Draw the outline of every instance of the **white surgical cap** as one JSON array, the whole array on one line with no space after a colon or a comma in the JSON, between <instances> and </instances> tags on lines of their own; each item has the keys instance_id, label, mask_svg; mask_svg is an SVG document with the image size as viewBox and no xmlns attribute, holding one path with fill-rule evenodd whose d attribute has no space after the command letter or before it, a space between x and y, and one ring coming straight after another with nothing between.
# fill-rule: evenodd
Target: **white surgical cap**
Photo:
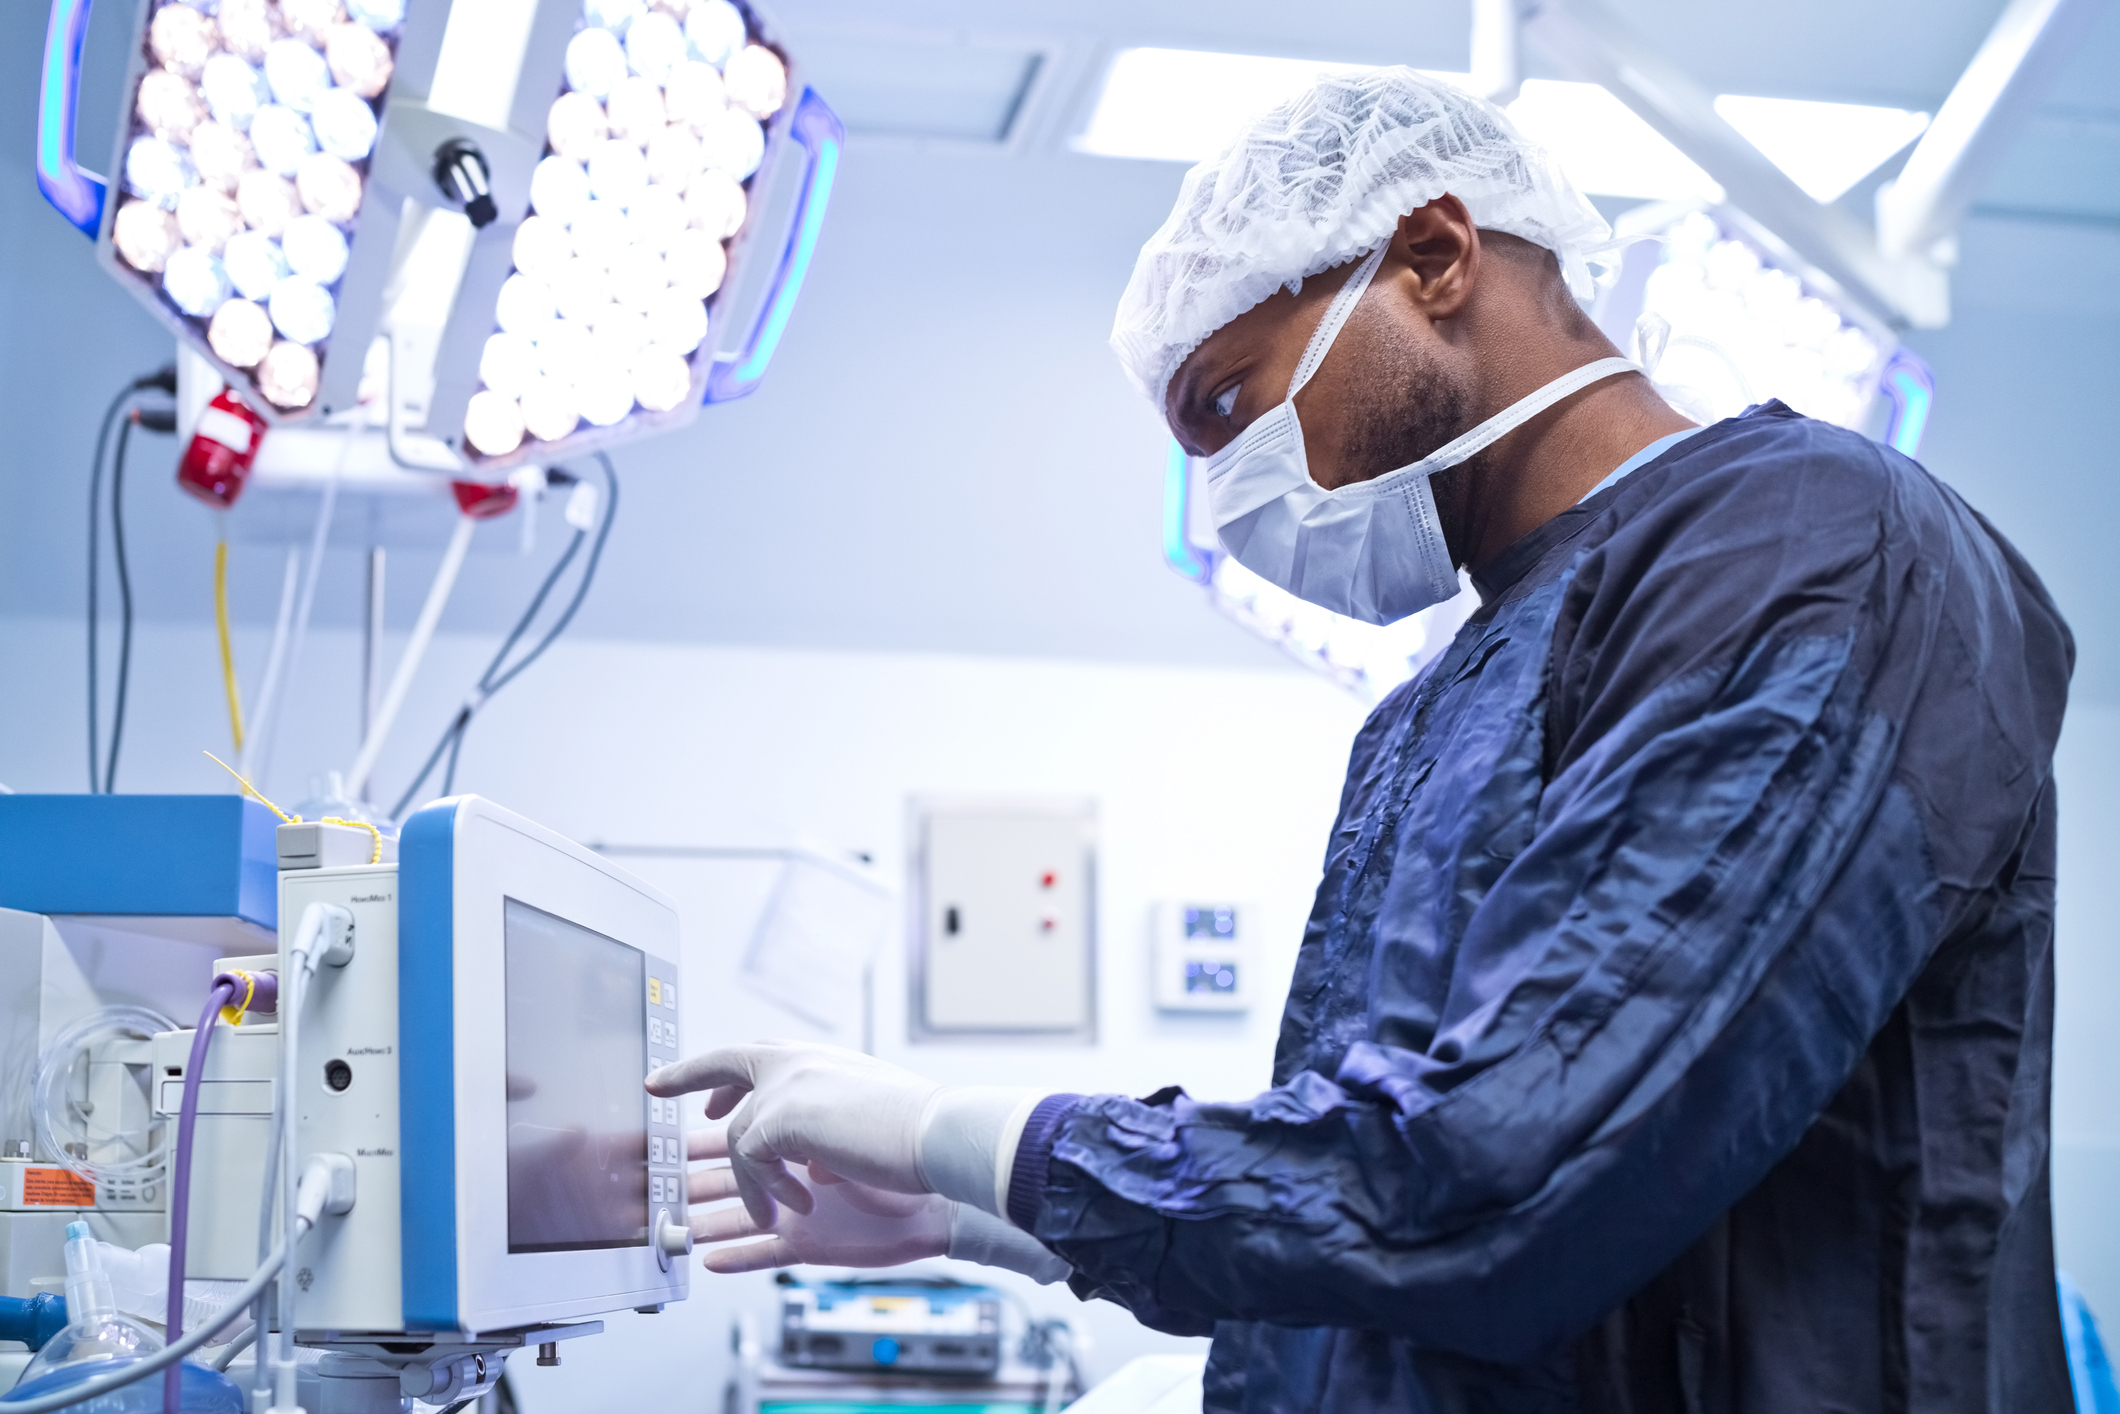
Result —
<instances>
[{"instance_id":1,"label":"white surgical cap","mask_svg":"<svg viewBox=\"0 0 2120 1414\"><path fill-rule=\"evenodd\" d=\"M1586 258L1609 241L1609 229L1543 149L1523 138L1497 106L1403 66L1331 76L1258 120L1229 150L1190 169L1171 216L1144 246L1117 312L1111 342L1135 387L1161 407L1167 385L1186 357L1212 334L1280 289L1371 251L1390 237L1402 216L1447 193L1463 201L1476 227L1515 235L1554 252L1572 290L1587 298L1592 282Z\"/></svg>"}]
</instances>

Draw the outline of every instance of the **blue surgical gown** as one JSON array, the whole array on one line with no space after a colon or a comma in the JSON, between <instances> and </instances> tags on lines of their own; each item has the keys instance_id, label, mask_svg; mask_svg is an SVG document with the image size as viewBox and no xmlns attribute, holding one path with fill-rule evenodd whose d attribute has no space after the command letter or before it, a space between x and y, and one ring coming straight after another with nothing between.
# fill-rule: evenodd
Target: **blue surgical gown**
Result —
<instances>
[{"instance_id":1,"label":"blue surgical gown","mask_svg":"<svg viewBox=\"0 0 2120 1414\"><path fill-rule=\"evenodd\" d=\"M1039 1106L1017 1151L1009 1215L1073 1264L1076 1292L1121 1302L1152 1327L1213 1336L1208 1411L1969 1411L2040 1414L2072 1407L2055 1288L2047 1186L2056 802L2050 770L2074 652L2067 629L2026 562L1951 490L1890 449L1770 403L1690 437L1476 570L1483 606L1426 674L1390 695L1360 732L1285 1011L1271 1090L1244 1102L1061 1095Z\"/></svg>"}]
</instances>

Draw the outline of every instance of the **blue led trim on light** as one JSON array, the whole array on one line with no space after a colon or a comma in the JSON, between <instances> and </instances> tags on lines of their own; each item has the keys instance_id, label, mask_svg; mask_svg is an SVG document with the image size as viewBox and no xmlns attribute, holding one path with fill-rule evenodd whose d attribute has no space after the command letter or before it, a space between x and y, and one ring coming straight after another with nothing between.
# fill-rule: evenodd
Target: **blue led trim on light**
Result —
<instances>
[{"instance_id":1,"label":"blue led trim on light","mask_svg":"<svg viewBox=\"0 0 2120 1414\"><path fill-rule=\"evenodd\" d=\"M708 403L728 401L750 393L762 377L783 336L813 258L839 165L845 132L843 124L816 92L805 88L788 125L787 138L806 151L808 164L801 199L792 217L763 314L730 363L719 364L709 378L702 400Z\"/></svg>"},{"instance_id":2,"label":"blue led trim on light","mask_svg":"<svg viewBox=\"0 0 2120 1414\"><path fill-rule=\"evenodd\" d=\"M761 376L773 355L795 305L813 255L839 159L840 143L827 138L819 146L787 274L776 294L753 351L737 370L737 378L748 383Z\"/></svg>"},{"instance_id":3,"label":"blue led trim on light","mask_svg":"<svg viewBox=\"0 0 2120 1414\"><path fill-rule=\"evenodd\" d=\"M1926 362L1902 347L1895 352L1885 368L1880 385L1891 406L1883 441L1911 459L1918 454L1934 399L1934 377Z\"/></svg>"},{"instance_id":4,"label":"blue led trim on light","mask_svg":"<svg viewBox=\"0 0 2120 1414\"><path fill-rule=\"evenodd\" d=\"M437 801L412 814L401 830L399 856L399 979L401 1294L405 1330L458 1329L454 1029L454 840L458 800Z\"/></svg>"},{"instance_id":5,"label":"blue led trim on light","mask_svg":"<svg viewBox=\"0 0 2120 1414\"><path fill-rule=\"evenodd\" d=\"M1166 460L1163 514L1163 552L1168 567L1192 581L1206 583L1211 575L1211 566L1196 553L1187 536L1191 493L1188 455L1176 440L1172 438Z\"/></svg>"},{"instance_id":6,"label":"blue led trim on light","mask_svg":"<svg viewBox=\"0 0 2120 1414\"><path fill-rule=\"evenodd\" d=\"M83 232L93 237L99 229L106 195L106 183L81 169L73 160L81 53L90 10L90 0L52 0L42 66L36 167L39 189L52 206Z\"/></svg>"}]
</instances>

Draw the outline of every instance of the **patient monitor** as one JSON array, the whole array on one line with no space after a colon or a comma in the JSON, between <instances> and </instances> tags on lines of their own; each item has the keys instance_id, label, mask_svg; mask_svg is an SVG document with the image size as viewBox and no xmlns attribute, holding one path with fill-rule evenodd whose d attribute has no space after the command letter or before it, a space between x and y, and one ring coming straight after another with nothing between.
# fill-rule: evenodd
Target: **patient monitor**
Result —
<instances>
[{"instance_id":1,"label":"patient monitor","mask_svg":"<svg viewBox=\"0 0 2120 1414\"><path fill-rule=\"evenodd\" d=\"M430 804L406 821L395 862L291 870L280 875L281 976L303 912L317 902L343 906L354 915L352 958L316 970L297 1033L298 1166L315 1152L353 1156L359 1199L344 1218L309 1239L298 1276L298 1328L307 1333L491 1332L683 1299L688 1289L682 1128L675 1103L646 1095L644 1074L679 1055L677 917L670 900L586 849L476 796Z\"/></svg>"}]
</instances>

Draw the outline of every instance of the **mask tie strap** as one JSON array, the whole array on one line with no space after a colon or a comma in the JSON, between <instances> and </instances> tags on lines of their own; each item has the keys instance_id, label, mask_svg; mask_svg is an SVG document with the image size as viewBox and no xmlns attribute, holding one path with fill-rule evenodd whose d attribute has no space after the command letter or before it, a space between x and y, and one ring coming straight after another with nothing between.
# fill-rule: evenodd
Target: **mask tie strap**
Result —
<instances>
[{"instance_id":1,"label":"mask tie strap","mask_svg":"<svg viewBox=\"0 0 2120 1414\"><path fill-rule=\"evenodd\" d=\"M1303 354L1286 396L1289 401L1304 387L1320 366L1341 328L1371 281L1389 247L1388 240L1370 253L1335 294Z\"/></svg>"},{"instance_id":2,"label":"mask tie strap","mask_svg":"<svg viewBox=\"0 0 2120 1414\"><path fill-rule=\"evenodd\" d=\"M1460 464L1551 406L1587 386L1617 374L1641 371L1637 364L1623 357L1610 357L1590 362L1552 381L1404 470L1427 474Z\"/></svg>"}]
</instances>

